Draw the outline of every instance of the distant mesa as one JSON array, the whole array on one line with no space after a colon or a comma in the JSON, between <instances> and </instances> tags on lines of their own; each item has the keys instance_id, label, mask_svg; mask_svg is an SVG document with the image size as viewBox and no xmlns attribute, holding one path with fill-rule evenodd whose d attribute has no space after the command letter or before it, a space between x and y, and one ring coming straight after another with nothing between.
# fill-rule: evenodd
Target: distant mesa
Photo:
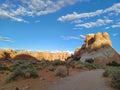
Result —
<instances>
[{"instance_id":1,"label":"distant mesa","mask_svg":"<svg viewBox=\"0 0 120 90\"><path fill-rule=\"evenodd\" d=\"M95 63L104 64L110 62L114 60L118 62L120 62L120 57L118 53L112 48L112 42L111 42L109 34L106 32L102 33L98 32L97 34L90 34L86 35L86 37L84 43L81 48L77 48L76 51L75 51L73 56L75 60L76 59L81 60L83 62L90 59L93 59Z\"/></svg>"},{"instance_id":2,"label":"distant mesa","mask_svg":"<svg viewBox=\"0 0 120 90\"><path fill-rule=\"evenodd\" d=\"M69 53L65 52L58 52L54 53L48 52L33 52L35 53L28 51L23 51L17 52L13 50L0 50L0 61L13 60L50 60L48 61L60 60L64 61L69 57Z\"/></svg>"}]
</instances>

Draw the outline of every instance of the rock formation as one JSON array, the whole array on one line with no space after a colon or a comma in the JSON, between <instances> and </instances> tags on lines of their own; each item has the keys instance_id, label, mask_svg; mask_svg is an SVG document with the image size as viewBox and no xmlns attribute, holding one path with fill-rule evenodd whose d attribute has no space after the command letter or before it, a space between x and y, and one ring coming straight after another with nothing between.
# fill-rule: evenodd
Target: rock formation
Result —
<instances>
[{"instance_id":1,"label":"rock formation","mask_svg":"<svg viewBox=\"0 0 120 90\"><path fill-rule=\"evenodd\" d=\"M33 52L35 53L27 51L16 52L13 50L0 50L0 61L3 60L1 61L10 60L47 60L51 61L56 60L60 60L65 61L69 56L70 55L66 52L58 52L54 53L48 52Z\"/></svg>"},{"instance_id":2,"label":"rock formation","mask_svg":"<svg viewBox=\"0 0 120 90\"><path fill-rule=\"evenodd\" d=\"M112 44L108 33L106 32L102 33L98 32L95 36L95 34L88 34L86 37L84 44L82 48L87 48L93 50L91 49L96 49L106 46L112 46Z\"/></svg>"},{"instance_id":3,"label":"rock formation","mask_svg":"<svg viewBox=\"0 0 120 90\"><path fill-rule=\"evenodd\" d=\"M34 58L35 57L39 60L47 60L51 61L56 60L60 60L65 61L69 56L70 55L66 52L67 53L63 52L58 52L54 53L48 52L38 52L34 54Z\"/></svg>"},{"instance_id":4,"label":"rock formation","mask_svg":"<svg viewBox=\"0 0 120 90\"><path fill-rule=\"evenodd\" d=\"M111 61L116 60L118 62L120 62L120 58L118 53L112 48L112 44L108 33L106 32L102 33L98 32L97 34L90 34L86 35L86 39L85 39L84 43L81 48L77 48L74 54L74 59L80 60L84 62L85 61L89 59L93 59L95 63L107 63Z\"/></svg>"}]
</instances>

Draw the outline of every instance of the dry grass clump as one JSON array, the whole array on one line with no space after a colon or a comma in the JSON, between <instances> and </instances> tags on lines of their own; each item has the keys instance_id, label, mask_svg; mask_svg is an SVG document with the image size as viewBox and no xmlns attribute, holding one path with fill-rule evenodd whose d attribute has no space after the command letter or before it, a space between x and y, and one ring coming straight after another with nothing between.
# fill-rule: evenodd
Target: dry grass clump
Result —
<instances>
[{"instance_id":1,"label":"dry grass clump","mask_svg":"<svg viewBox=\"0 0 120 90\"><path fill-rule=\"evenodd\" d=\"M63 66L59 66L59 68L58 66L54 72L54 75L57 76L63 77L67 76L67 68Z\"/></svg>"}]
</instances>

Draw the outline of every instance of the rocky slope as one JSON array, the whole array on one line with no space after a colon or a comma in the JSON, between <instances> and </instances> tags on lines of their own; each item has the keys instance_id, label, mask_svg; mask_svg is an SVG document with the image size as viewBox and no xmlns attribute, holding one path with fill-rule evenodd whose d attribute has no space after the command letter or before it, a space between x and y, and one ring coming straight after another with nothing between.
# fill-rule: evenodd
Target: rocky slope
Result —
<instances>
[{"instance_id":1,"label":"rocky slope","mask_svg":"<svg viewBox=\"0 0 120 90\"><path fill-rule=\"evenodd\" d=\"M90 59L94 60L95 63L104 64L109 62L114 61L120 62L120 57L118 53L113 49L111 40L110 39L109 34L106 32L102 33L98 32L97 34L90 34L86 35L86 39L85 39L84 43L81 48L77 48L74 54L74 59L77 59L82 61L83 62L87 60L91 60Z\"/></svg>"}]
</instances>

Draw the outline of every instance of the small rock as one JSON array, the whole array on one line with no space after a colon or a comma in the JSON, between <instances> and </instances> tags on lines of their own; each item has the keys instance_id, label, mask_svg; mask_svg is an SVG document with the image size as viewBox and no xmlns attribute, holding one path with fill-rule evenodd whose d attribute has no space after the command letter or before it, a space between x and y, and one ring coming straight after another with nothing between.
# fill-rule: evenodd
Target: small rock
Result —
<instances>
[{"instance_id":1,"label":"small rock","mask_svg":"<svg viewBox=\"0 0 120 90\"><path fill-rule=\"evenodd\" d=\"M45 80L45 78L41 77L40 80Z\"/></svg>"},{"instance_id":2,"label":"small rock","mask_svg":"<svg viewBox=\"0 0 120 90\"><path fill-rule=\"evenodd\" d=\"M21 89L23 90L29 90L31 88L28 86L26 86Z\"/></svg>"}]
</instances>

